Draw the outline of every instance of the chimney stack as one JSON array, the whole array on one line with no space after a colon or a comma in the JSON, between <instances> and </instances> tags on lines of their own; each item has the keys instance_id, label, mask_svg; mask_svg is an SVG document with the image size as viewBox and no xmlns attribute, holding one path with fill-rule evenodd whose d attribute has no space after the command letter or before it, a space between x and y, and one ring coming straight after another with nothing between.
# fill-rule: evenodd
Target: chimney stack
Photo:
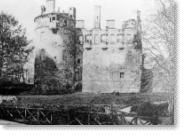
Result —
<instances>
[{"instance_id":1,"label":"chimney stack","mask_svg":"<svg viewBox=\"0 0 183 135\"><path fill-rule=\"evenodd\" d=\"M55 12L55 8L56 4L55 0L46 0L46 12L49 13Z\"/></svg>"},{"instance_id":2,"label":"chimney stack","mask_svg":"<svg viewBox=\"0 0 183 135\"><path fill-rule=\"evenodd\" d=\"M94 7L94 29L101 29L101 6L98 6L98 5Z\"/></svg>"},{"instance_id":3,"label":"chimney stack","mask_svg":"<svg viewBox=\"0 0 183 135\"><path fill-rule=\"evenodd\" d=\"M85 27L85 26L84 22L85 24L84 20L77 20L76 23L76 28L84 29Z\"/></svg>"},{"instance_id":4,"label":"chimney stack","mask_svg":"<svg viewBox=\"0 0 183 135\"><path fill-rule=\"evenodd\" d=\"M137 31L141 33L142 31L141 18L141 11L139 10L137 10Z\"/></svg>"},{"instance_id":5,"label":"chimney stack","mask_svg":"<svg viewBox=\"0 0 183 135\"><path fill-rule=\"evenodd\" d=\"M106 28L109 29L114 29L115 27L115 20L107 20L106 23Z\"/></svg>"},{"instance_id":6,"label":"chimney stack","mask_svg":"<svg viewBox=\"0 0 183 135\"><path fill-rule=\"evenodd\" d=\"M76 20L76 8L74 7L70 7L68 12L69 14L72 18L72 19Z\"/></svg>"}]
</instances>

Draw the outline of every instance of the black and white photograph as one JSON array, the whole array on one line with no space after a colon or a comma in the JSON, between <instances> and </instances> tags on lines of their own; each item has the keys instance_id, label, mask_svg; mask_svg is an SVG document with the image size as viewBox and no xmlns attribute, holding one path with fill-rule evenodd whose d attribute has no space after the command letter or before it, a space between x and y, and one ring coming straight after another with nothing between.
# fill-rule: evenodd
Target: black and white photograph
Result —
<instances>
[{"instance_id":1,"label":"black and white photograph","mask_svg":"<svg viewBox=\"0 0 183 135\"><path fill-rule=\"evenodd\" d=\"M176 112L177 74L177 18L178 14L177 7L177 2L173 0L0 0L0 125L54 125L105 126L114 125L131 127L132 126L172 126L176 125Z\"/></svg>"}]
</instances>

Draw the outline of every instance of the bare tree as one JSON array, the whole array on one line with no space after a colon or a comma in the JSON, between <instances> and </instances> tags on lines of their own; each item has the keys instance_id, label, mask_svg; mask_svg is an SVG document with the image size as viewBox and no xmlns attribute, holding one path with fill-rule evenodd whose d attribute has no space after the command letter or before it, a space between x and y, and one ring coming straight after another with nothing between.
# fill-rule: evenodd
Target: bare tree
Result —
<instances>
[{"instance_id":1,"label":"bare tree","mask_svg":"<svg viewBox=\"0 0 183 135\"><path fill-rule=\"evenodd\" d=\"M172 0L155 0L155 1L159 7L156 13L154 14L150 17L150 21L148 21L147 28L144 32L144 39L143 39L145 46L148 46L143 50L147 52L147 54L152 56L151 62L153 58L155 63L154 68L155 73L154 77L156 78L154 84L159 83L157 82L162 83L161 80L164 82L164 87L163 85L161 89L163 88L169 91L174 91L176 84L176 17L176 13L177 9L176 2Z\"/></svg>"}]
</instances>

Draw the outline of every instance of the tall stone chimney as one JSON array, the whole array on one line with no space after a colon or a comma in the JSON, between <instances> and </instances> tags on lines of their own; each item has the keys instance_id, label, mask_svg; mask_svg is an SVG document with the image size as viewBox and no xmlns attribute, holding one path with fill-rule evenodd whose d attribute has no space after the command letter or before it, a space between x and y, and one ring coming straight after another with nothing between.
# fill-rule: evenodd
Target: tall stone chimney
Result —
<instances>
[{"instance_id":1,"label":"tall stone chimney","mask_svg":"<svg viewBox=\"0 0 183 135\"><path fill-rule=\"evenodd\" d=\"M46 12L49 13L55 12L55 7L56 3L55 0L46 0Z\"/></svg>"},{"instance_id":2,"label":"tall stone chimney","mask_svg":"<svg viewBox=\"0 0 183 135\"><path fill-rule=\"evenodd\" d=\"M76 8L74 7L70 7L68 12L71 17L75 20L76 20Z\"/></svg>"},{"instance_id":3,"label":"tall stone chimney","mask_svg":"<svg viewBox=\"0 0 183 135\"><path fill-rule=\"evenodd\" d=\"M101 6L96 5L94 8L94 29L101 29Z\"/></svg>"},{"instance_id":4,"label":"tall stone chimney","mask_svg":"<svg viewBox=\"0 0 183 135\"><path fill-rule=\"evenodd\" d=\"M139 10L137 10L137 30L141 35L142 30L141 19L141 11Z\"/></svg>"}]
</instances>

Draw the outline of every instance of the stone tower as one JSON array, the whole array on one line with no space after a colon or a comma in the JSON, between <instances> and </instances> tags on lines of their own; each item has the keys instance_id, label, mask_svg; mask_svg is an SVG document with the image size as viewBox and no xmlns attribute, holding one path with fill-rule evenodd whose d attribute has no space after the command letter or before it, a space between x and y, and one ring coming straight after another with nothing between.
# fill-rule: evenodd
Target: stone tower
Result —
<instances>
[{"instance_id":1,"label":"stone tower","mask_svg":"<svg viewBox=\"0 0 183 135\"><path fill-rule=\"evenodd\" d=\"M84 20L76 20L76 8L70 7L67 13L55 12L55 0L47 0L47 6L42 6L42 10L41 14L35 18L37 39L37 47L38 49L35 61L35 80L36 92L40 94L60 94L73 92L73 90L78 90L83 92L96 93L109 93L113 92L128 93L135 93L140 92L143 66L142 44L141 39L141 25L140 12L137 13L137 19L130 19L124 22L119 29L115 27L115 20L111 19L106 21L106 29L101 29L101 6L95 6L94 24L93 29L87 30L84 26Z\"/></svg>"},{"instance_id":2,"label":"stone tower","mask_svg":"<svg viewBox=\"0 0 183 135\"><path fill-rule=\"evenodd\" d=\"M36 54L35 65L35 84L37 93L42 94L48 94L69 93L72 89L75 84L76 78L75 76L76 70L81 70L80 65L82 62L77 59L81 54L82 57L82 52L76 53L78 51L78 47L75 43L76 39L75 25L76 19L76 8L69 8L68 13L55 12L55 0L46 0L46 7L42 5L42 10L41 15L37 16L34 20L35 24L37 25L35 30L37 38L37 45L38 50ZM77 78L77 81L82 78ZM79 61L77 64L77 60ZM81 74L81 72L78 73Z\"/></svg>"}]
</instances>

